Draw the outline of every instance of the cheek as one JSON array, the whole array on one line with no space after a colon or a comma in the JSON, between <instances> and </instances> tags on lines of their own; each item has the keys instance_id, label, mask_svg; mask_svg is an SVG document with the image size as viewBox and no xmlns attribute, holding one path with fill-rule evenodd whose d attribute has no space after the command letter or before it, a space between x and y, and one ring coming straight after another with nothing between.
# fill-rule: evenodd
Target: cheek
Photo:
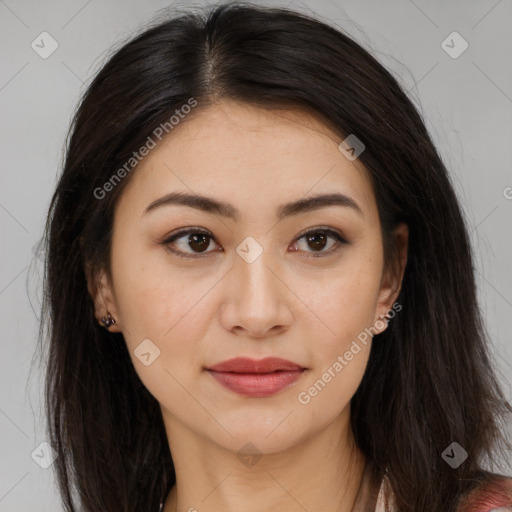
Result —
<instances>
[{"instance_id":1,"label":"cheek","mask_svg":"<svg viewBox=\"0 0 512 512\"><path fill-rule=\"evenodd\" d=\"M321 331L324 335L326 347L333 346L340 348L350 339L355 337L366 328L373 325L375 312L379 293L382 268L382 259L374 247L369 247L364 250L347 252L347 257L342 259L339 265L314 282L308 282L307 303L309 307L321 321Z\"/></svg>"},{"instance_id":2,"label":"cheek","mask_svg":"<svg viewBox=\"0 0 512 512\"><path fill-rule=\"evenodd\" d=\"M144 339L149 338L162 349L165 343L167 349L173 350L171 340L180 337L180 332L190 327L190 319L194 317L194 309L207 290L207 284L200 280L193 282L184 278L184 274L167 262L164 248L152 247L150 251L142 245L140 240L132 245L127 238L119 240L112 253L112 264L116 306L126 342L132 350ZM128 251L122 249L130 245L133 249Z\"/></svg>"},{"instance_id":3,"label":"cheek","mask_svg":"<svg viewBox=\"0 0 512 512\"><path fill-rule=\"evenodd\" d=\"M317 294L310 293L311 301L306 302L309 307L321 321L315 320L315 324L321 327L317 330L312 330L310 336L314 336L313 369L310 376L297 392L297 399L301 405L316 404L314 408L319 407L326 415L335 414L348 403L357 389L364 374L370 353L372 337L369 329L373 324L380 283L382 262L378 248L369 247L363 251L355 251L346 258L336 271L331 272L316 286Z\"/></svg>"},{"instance_id":4,"label":"cheek","mask_svg":"<svg viewBox=\"0 0 512 512\"><path fill-rule=\"evenodd\" d=\"M161 274L158 280L153 280L155 274L159 273L154 269L147 274L148 279L144 279L145 274L141 272L138 279L128 279L124 285L120 287L120 297L118 301L123 327L128 333L127 341L130 345L137 342L137 338L150 338L161 347L175 355L188 347L189 352L194 339L198 339L201 328L201 314L203 306L201 299L207 295L209 288L206 283L197 283L193 286L182 282L177 276L165 276Z\"/></svg>"},{"instance_id":5,"label":"cheek","mask_svg":"<svg viewBox=\"0 0 512 512\"><path fill-rule=\"evenodd\" d=\"M164 382L169 380L169 375L164 373L166 368L181 382L189 378L191 371L195 370L199 373L204 363L201 342L208 336L208 329L214 321L216 311L211 301L216 288L220 284L218 274L186 270L170 262L164 249L126 253L117 252L118 257L113 266L116 294L116 301L125 340L136 369L149 388L158 385L158 380L148 373L147 369L159 369ZM147 338L161 351L154 364L146 368L135 358L134 351Z\"/></svg>"},{"instance_id":6,"label":"cheek","mask_svg":"<svg viewBox=\"0 0 512 512\"><path fill-rule=\"evenodd\" d=\"M312 372L297 391L296 396L298 403L307 410L318 411L327 423L337 415L347 406L355 393L364 375L370 354L372 339L371 333L366 326L370 325L368 311L371 307L371 300L367 305L359 302L359 309L355 314L339 309L339 304L330 307L329 311L324 310L324 316L327 321L331 330L328 335L315 337L314 350L312 354Z\"/></svg>"},{"instance_id":7,"label":"cheek","mask_svg":"<svg viewBox=\"0 0 512 512\"><path fill-rule=\"evenodd\" d=\"M164 264L158 259L139 259L133 253L128 257L118 258L114 279L116 279L116 301L122 325L123 334L134 368L143 384L159 403L170 409L185 416L197 414L196 406L185 389L194 372L199 373L202 366L200 342L204 337L205 329L208 322L205 309L207 295L214 283L207 280L200 279L193 283L169 265ZM150 354L144 362L144 353Z\"/></svg>"}]
</instances>

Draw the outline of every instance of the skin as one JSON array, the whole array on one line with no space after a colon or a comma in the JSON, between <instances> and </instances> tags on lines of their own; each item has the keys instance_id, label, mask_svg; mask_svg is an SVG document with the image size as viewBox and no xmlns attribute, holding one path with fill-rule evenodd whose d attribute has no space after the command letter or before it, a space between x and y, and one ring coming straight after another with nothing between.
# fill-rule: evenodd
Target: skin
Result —
<instances>
[{"instance_id":1,"label":"skin","mask_svg":"<svg viewBox=\"0 0 512 512\"><path fill-rule=\"evenodd\" d=\"M364 375L372 343L371 339L308 404L299 403L298 394L309 389L361 333L389 311L398 296L405 266L408 232L405 224L396 229L395 239L401 260L399 276L385 269L377 205L367 171L358 160L350 161L337 148L342 139L313 117L297 110L270 111L226 100L189 114L138 166L116 205L111 255L112 275L100 273L92 290L98 320L109 311L117 321L108 330L123 333L136 371L149 391L160 403L178 481L166 499L164 511L298 511L349 512L353 507L366 461L354 441L350 423L350 401ZM279 356L308 368L294 385L270 397L244 397L222 387L203 368L237 356L257 358ZM202 194L231 204L240 211L238 221L182 205L166 205L143 214L149 204L172 191ZM344 193L358 203L362 213L348 207L331 206L276 220L276 208L283 203L333 191ZM199 258L180 258L161 244L172 233L181 227L198 227L212 234ZM324 226L340 232L349 243L341 246L329 236L323 249L304 238L296 240L303 230ZM250 235L264 251L250 264L237 254L235 249ZM147 367L133 353L144 339L151 339L161 354ZM237 454L246 443L252 443L261 457L255 464L244 463ZM198 255L198 245L189 244L190 234L170 244L176 250ZM307 256L337 248L335 252L315 260Z\"/></svg>"}]
</instances>

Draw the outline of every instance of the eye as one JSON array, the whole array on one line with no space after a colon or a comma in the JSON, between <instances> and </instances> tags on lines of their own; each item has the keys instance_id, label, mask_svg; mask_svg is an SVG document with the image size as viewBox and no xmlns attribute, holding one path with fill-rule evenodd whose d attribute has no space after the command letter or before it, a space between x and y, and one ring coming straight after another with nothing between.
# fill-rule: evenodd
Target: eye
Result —
<instances>
[{"instance_id":1,"label":"eye","mask_svg":"<svg viewBox=\"0 0 512 512\"><path fill-rule=\"evenodd\" d=\"M214 251L207 251L214 239L210 233L199 228L192 227L179 230L161 242L168 250L177 255L184 258L193 258L202 257L201 254L207 254ZM316 258L330 255L338 250L340 246L348 243L342 235L333 229L326 227L319 227L303 233L296 238L294 243L296 248L298 242L305 238L307 246L315 250L307 256L309 258ZM328 243L329 238L335 241L329 247L328 251L323 250ZM170 246L173 245L178 246L178 251ZM294 253L300 249L293 249ZM192 252L187 251L192 248ZM309 253L306 249L304 252Z\"/></svg>"},{"instance_id":2,"label":"eye","mask_svg":"<svg viewBox=\"0 0 512 512\"><path fill-rule=\"evenodd\" d=\"M337 251L341 245L349 244L342 235L336 231L330 228L321 228L316 228L308 231L299 236L296 240L296 242L305 239L307 246L315 250L307 257L311 258L315 258L327 256ZM330 237L335 242L330 245L330 249L325 251L323 250L326 246Z\"/></svg>"},{"instance_id":3,"label":"eye","mask_svg":"<svg viewBox=\"0 0 512 512\"><path fill-rule=\"evenodd\" d=\"M199 228L184 228L175 233L163 241L161 245L164 245L173 253L181 257L188 258L192 258L201 257L199 253L204 253L210 245L210 243L213 238L211 234ZM179 250L175 250L169 246L177 241L181 242ZM191 253L186 251L187 247L196 251Z\"/></svg>"}]
</instances>

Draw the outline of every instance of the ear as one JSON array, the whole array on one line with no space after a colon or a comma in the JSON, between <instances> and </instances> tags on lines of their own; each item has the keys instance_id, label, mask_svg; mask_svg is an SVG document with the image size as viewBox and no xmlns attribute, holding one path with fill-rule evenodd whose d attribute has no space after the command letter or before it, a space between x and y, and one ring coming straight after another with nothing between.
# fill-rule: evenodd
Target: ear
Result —
<instances>
[{"instance_id":1,"label":"ear","mask_svg":"<svg viewBox=\"0 0 512 512\"><path fill-rule=\"evenodd\" d=\"M407 224L401 222L393 232L392 248L391 252L394 259L383 272L376 310L375 326L376 334L384 331L387 327L387 321L385 317L390 311L400 292L407 261L409 230ZM376 326L384 324L381 329ZM381 322L377 322L380 318Z\"/></svg>"},{"instance_id":2,"label":"ear","mask_svg":"<svg viewBox=\"0 0 512 512\"><path fill-rule=\"evenodd\" d=\"M107 273L103 270L93 274L88 266L86 269L86 275L88 292L93 300L95 309L95 316L99 324L110 332L122 332L120 323L120 319L114 297L112 285ZM100 320L107 315L107 310L115 320L115 323L106 328Z\"/></svg>"}]
</instances>

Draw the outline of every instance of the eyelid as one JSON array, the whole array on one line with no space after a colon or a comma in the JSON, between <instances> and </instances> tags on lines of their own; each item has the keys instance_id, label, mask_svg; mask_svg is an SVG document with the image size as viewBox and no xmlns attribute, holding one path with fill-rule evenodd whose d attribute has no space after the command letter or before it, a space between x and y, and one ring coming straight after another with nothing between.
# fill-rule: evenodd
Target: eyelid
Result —
<instances>
[{"instance_id":1,"label":"eyelid","mask_svg":"<svg viewBox=\"0 0 512 512\"><path fill-rule=\"evenodd\" d=\"M311 228L307 228L298 234L295 239L294 242L298 240L306 235L311 233L322 232L332 235L336 235L346 241L345 237L342 232L338 230L325 225L316 226Z\"/></svg>"}]
</instances>

